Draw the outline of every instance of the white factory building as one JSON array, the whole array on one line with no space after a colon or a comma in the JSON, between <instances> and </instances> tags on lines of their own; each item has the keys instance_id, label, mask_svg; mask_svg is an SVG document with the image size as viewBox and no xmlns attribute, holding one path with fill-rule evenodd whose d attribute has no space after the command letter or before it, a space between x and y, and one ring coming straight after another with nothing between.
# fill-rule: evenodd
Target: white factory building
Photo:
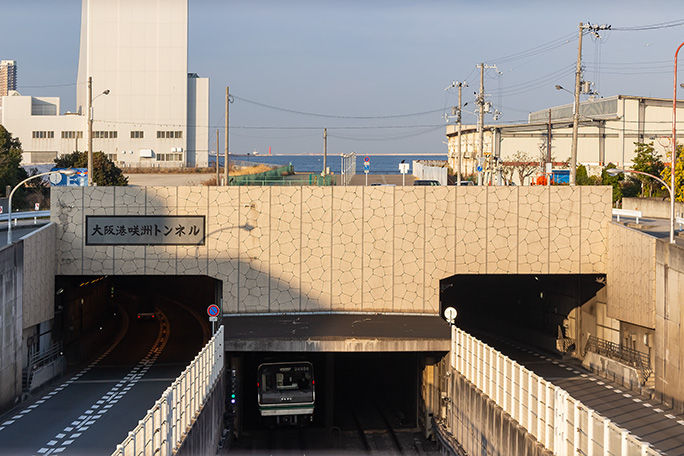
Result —
<instances>
[{"instance_id":1,"label":"white factory building","mask_svg":"<svg viewBox=\"0 0 684 456\"><path fill-rule=\"evenodd\" d=\"M0 123L22 142L24 164L52 163L56 157L78 150L87 151L88 125L88 80L92 77L93 151L102 151L120 167L208 166L209 120L209 80L188 72L187 64L188 44L188 0L82 0L80 49L77 82L77 113L62 113L59 98L22 96L15 91L3 98Z\"/></svg>"}]
</instances>

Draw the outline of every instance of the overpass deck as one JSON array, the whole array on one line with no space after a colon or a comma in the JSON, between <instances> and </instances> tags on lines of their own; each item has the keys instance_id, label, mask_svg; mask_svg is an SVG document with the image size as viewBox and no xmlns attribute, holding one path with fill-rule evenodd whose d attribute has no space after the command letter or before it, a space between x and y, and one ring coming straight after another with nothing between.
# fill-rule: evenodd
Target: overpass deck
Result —
<instances>
[{"instance_id":1,"label":"overpass deck","mask_svg":"<svg viewBox=\"0 0 684 456\"><path fill-rule=\"evenodd\" d=\"M298 313L294 314L244 315L224 315L222 321L225 328L225 350L238 352L253 351L281 352L285 351L300 352L414 352L449 351L450 335L449 326L439 316L423 314L356 314L342 313L312 314Z\"/></svg>"}]
</instances>

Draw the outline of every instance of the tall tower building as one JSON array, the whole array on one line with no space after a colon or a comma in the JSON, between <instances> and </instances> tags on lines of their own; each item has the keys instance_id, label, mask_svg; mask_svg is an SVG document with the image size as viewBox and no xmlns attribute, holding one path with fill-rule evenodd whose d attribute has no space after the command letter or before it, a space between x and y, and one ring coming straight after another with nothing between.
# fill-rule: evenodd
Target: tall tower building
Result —
<instances>
[{"instance_id":1,"label":"tall tower building","mask_svg":"<svg viewBox=\"0 0 684 456\"><path fill-rule=\"evenodd\" d=\"M16 61L12 60L2 60L0 63L0 103L2 102L1 97L7 96L9 91L16 90L17 78L17 70Z\"/></svg>"},{"instance_id":2,"label":"tall tower building","mask_svg":"<svg viewBox=\"0 0 684 456\"><path fill-rule=\"evenodd\" d=\"M188 43L188 0L82 0L81 42L79 58L77 104L80 112L88 116L88 79L92 78L92 114L94 121L94 150L103 150L120 162L146 166L178 166L180 162L189 166L204 165L208 160L208 79L189 76L187 65ZM203 111L198 113L197 102L204 104ZM99 96L108 89L108 95ZM189 116L193 122L188 124Z\"/></svg>"}]
</instances>

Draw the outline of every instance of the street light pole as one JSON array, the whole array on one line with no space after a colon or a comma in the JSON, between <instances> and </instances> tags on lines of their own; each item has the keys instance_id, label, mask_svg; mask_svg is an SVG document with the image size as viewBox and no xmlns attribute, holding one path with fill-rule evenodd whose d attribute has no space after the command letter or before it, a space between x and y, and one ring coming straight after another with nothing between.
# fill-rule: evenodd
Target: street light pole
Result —
<instances>
[{"instance_id":1,"label":"street light pole","mask_svg":"<svg viewBox=\"0 0 684 456\"><path fill-rule=\"evenodd\" d=\"M614 176L621 173L629 173L643 175L650 177L656 180L662 184L669 192L671 201L674 201L674 187L669 186L664 180L657 176L647 173L639 171L633 170L629 170L614 168L609 168L605 170L609 175ZM674 204L671 204L670 217L670 243L674 244L675 242L674 232L675 220Z\"/></svg>"},{"instance_id":2,"label":"street light pole","mask_svg":"<svg viewBox=\"0 0 684 456\"><path fill-rule=\"evenodd\" d=\"M88 185L91 186L93 185L93 114L93 109L92 105L94 100L92 94L92 77L88 77L88 82L88 167L87 171L88 175ZM101 95L107 95L111 92L107 89L94 98L95 99Z\"/></svg>"},{"instance_id":3,"label":"street light pole","mask_svg":"<svg viewBox=\"0 0 684 456\"><path fill-rule=\"evenodd\" d=\"M72 176L76 174L76 171L72 169L67 169L65 170L60 170L47 172L34 175L27 178L22 181L13 188L9 195L8 202L8 219L7 240L7 244L11 246L12 240L12 226L11 222L12 206L12 198L15 191L21 186L28 181L36 178L41 177L48 175L55 174L62 174L68 176Z\"/></svg>"},{"instance_id":4,"label":"street light pole","mask_svg":"<svg viewBox=\"0 0 684 456\"><path fill-rule=\"evenodd\" d=\"M677 65L678 53L684 45L684 43L680 44L675 53L674 62L674 73L673 96L672 132L672 145L671 168L671 178L670 189L671 200L670 202L671 206L670 210L671 214L670 226L671 234L671 243L674 243L674 226L675 204L675 168L677 153L676 128L676 117L677 95Z\"/></svg>"},{"instance_id":5,"label":"street light pole","mask_svg":"<svg viewBox=\"0 0 684 456\"><path fill-rule=\"evenodd\" d=\"M578 131L579 111L580 93L581 71L582 45L583 29L584 30L583 23L579 23L578 56L576 66L573 111L573 122L572 139L571 152L570 171L569 184L572 186L576 185L577 152L578 142Z\"/></svg>"}]
</instances>

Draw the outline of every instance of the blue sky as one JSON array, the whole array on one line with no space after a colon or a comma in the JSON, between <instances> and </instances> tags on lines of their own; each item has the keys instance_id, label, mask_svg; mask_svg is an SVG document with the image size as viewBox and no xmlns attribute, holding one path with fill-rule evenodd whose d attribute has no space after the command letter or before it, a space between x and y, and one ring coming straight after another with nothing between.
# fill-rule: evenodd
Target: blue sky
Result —
<instances>
[{"instance_id":1,"label":"blue sky","mask_svg":"<svg viewBox=\"0 0 684 456\"><path fill-rule=\"evenodd\" d=\"M218 127L223 138L225 88L228 84L235 98L230 115L231 153L268 152L269 145L274 153L323 153L323 128L328 127L328 154L355 152L360 155L383 153L446 153L444 113L457 103L457 89L444 90L455 80L466 80L470 87L464 89L464 123L474 123L474 92L478 90L479 76L476 65L481 62L498 67L485 72L485 90L504 123L526 122L528 112L572 102L572 95L554 88L557 83L572 90L579 22L612 25L614 30L600 33L601 39L585 34L583 52L586 79L595 82L601 97L621 94L671 98L674 52L684 38L684 25L635 31L636 27L684 21L684 2L680 1L493 1L405 1L365 0L332 1L190 0L188 71L210 78L211 150ZM25 95L62 97L62 111L74 109L79 42L80 0L31 0L24 2L3 1L3 25L0 29L0 58L18 61L19 92Z\"/></svg>"}]
</instances>

